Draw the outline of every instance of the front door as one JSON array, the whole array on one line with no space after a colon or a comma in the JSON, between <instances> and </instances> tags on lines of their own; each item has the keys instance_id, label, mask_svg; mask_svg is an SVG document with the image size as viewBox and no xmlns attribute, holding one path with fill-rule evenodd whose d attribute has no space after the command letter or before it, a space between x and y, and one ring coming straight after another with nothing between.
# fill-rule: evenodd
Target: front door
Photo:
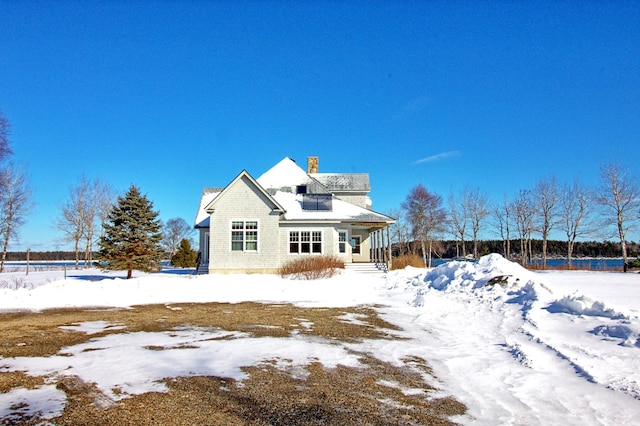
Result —
<instances>
[{"instance_id":1,"label":"front door","mask_svg":"<svg viewBox=\"0 0 640 426\"><path fill-rule=\"evenodd\" d=\"M351 240L351 241L352 254L354 258L353 260L355 261L360 259L357 258L361 257L361 236L357 235L352 235Z\"/></svg>"}]
</instances>

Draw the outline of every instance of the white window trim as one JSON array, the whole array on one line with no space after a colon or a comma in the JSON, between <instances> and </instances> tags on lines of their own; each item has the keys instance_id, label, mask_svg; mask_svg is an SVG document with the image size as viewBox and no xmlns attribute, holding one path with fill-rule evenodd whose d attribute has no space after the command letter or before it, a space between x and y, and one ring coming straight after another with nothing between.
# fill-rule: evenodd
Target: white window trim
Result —
<instances>
[{"instance_id":1,"label":"white window trim","mask_svg":"<svg viewBox=\"0 0 640 426\"><path fill-rule=\"evenodd\" d=\"M293 230L289 230L287 234L287 254L296 256L298 255L307 256L318 255L322 255L325 253L324 246L325 242L324 233L322 229L297 229ZM301 235L299 235L303 232L310 232L310 238L309 242L310 246L310 251L307 253L301 251L302 244ZM298 252L291 252L291 233L298 233ZM313 252L313 246L314 242L313 240L314 232L320 233L320 252Z\"/></svg>"},{"instance_id":2,"label":"white window trim","mask_svg":"<svg viewBox=\"0 0 640 426\"><path fill-rule=\"evenodd\" d=\"M340 255L345 255L349 253L349 251L348 247L350 247L349 241L350 241L349 237L349 233L347 229L337 229L338 238L337 239L338 246L337 247L337 254ZM340 236L341 232L345 234L345 241L340 241ZM340 244L344 244L345 251L343 252L340 251Z\"/></svg>"},{"instance_id":3,"label":"white window trim","mask_svg":"<svg viewBox=\"0 0 640 426\"><path fill-rule=\"evenodd\" d=\"M232 253L255 253L259 252L260 248L260 221L257 219L231 219L229 222L229 251ZM257 227L256 231L257 235L256 242L256 250L247 250L246 247L247 242L246 235L246 222L255 222ZM243 222L243 228L242 230L243 234L243 240L242 238L243 250L233 250L233 231L234 233L233 224L235 222Z\"/></svg>"}]
</instances>

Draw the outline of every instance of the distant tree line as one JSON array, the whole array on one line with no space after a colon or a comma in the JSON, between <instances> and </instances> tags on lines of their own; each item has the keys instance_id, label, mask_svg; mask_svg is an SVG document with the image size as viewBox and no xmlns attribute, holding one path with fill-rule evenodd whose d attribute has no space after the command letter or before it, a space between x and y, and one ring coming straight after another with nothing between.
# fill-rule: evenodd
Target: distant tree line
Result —
<instances>
[{"instance_id":1,"label":"distant tree line","mask_svg":"<svg viewBox=\"0 0 640 426\"><path fill-rule=\"evenodd\" d=\"M585 242L576 242L574 249L574 258L621 258L621 246L619 242L607 241L587 241ZM520 259L521 255L519 240L511 240L512 251L508 254L503 251L504 244L503 240L478 240L478 246L479 256L491 253L498 253L513 260ZM459 242L454 240L435 241L432 248L432 257L450 259L461 258L460 253ZM547 240L547 258L559 258L566 259L567 247L567 241ZM393 244L392 253L394 257L406 254L414 253L423 256L420 241L412 241L408 244ZM543 241L539 239L532 239L531 246L533 259L541 259L543 251ZM636 257L640 255L640 244L633 242L627 242L628 257Z\"/></svg>"},{"instance_id":2,"label":"distant tree line","mask_svg":"<svg viewBox=\"0 0 640 426\"><path fill-rule=\"evenodd\" d=\"M434 257L461 258L476 258L487 252L501 253L510 258L517 258L524 266L539 257L544 268L548 256L567 258L570 267L572 258L582 256L622 257L626 268L630 258L638 256L638 245L628 242L628 234L638 227L640 216L640 182L618 163L600 165L600 185L591 188L578 180L562 183L552 176L539 180L533 188L521 190L515 195L503 197L499 200L492 200L479 188L465 187L457 193L450 193L447 199L419 184L412 188L399 208L387 213L397 219L390 229L396 253L422 254L425 265L430 266L430 259ZM567 236L563 242L549 240L553 232ZM496 235L500 240L482 241L480 235ZM605 242L583 242L598 239Z\"/></svg>"},{"instance_id":3,"label":"distant tree line","mask_svg":"<svg viewBox=\"0 0 640 426\"><path fill-rule=\"evenodd\" d=\"M75 261L75 252L71 251L30 251L29 256L30 261ZM8 261L25 261L27 257L27 252L23 251L16 251L12 252L7 252L6 259Z\"/></svg>"}]
</instances>

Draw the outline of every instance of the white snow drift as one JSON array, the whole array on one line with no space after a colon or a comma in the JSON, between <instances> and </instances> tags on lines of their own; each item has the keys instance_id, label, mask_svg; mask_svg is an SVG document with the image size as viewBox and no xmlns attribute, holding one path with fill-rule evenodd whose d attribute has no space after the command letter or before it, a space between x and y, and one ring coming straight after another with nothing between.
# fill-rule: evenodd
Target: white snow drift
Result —
<instances>
[{"instance_id":1,"label":"white snow drift","mask_svg":"<svg viewBox=\"0 0 640 426\"><path fill-rule=\"evenodd\" d=\"M366 340L358 344L329 342L295 333L287 338L256 338L247 334L212 328L187 327L163 333L125 333L106 335L62 350L53 357L0 359L0 371L25 371L29 374L51 377L70 375L95 384L111 401L144 392L166 390L161 379L204 374L243 380L242 367L270 360L295 375L304 379L308 362L321 361L328 369L336 365L358 366L358 351L398 365L409 355L423 357L432 365L437 377L431 384L438 388L437 395L452 395L469 407L468 415L452 419L465 424L535 424L606 425L635 424L640 415L640 275L597 272L530 272L498 255L488 255L475 262L450 262L431 270L409 268L377 277L348 272L326 281L290 281L267 275L219 275L198 276L162 274L142 275L127 281L95 271L80 271L81 276L58 280L55 271L30 275L28 281L17 273L0 277L8 288L0 290L0 309L5 310L82 306L125 306L152 303L259 301L296 304L302 306L374 306L386 320L402 328L396 340ZM65 407L65 394L47 384L35 390L15 389L0 396L0 417L9 418L18 414L11 407L46 418L54 417ZM74 324L67 327L91 334L108 328L116 329L122 325L96 322ZM346 314L343 321L362 321ZM425 398L436 396L435 392L423 392Z\"/></svg>"}]
</instances>

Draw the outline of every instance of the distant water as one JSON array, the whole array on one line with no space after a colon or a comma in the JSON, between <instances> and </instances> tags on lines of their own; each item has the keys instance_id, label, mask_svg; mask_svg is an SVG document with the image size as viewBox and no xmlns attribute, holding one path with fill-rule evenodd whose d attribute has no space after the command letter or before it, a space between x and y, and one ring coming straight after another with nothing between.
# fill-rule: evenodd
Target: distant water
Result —
<instances>
[{"instance_id":1,"label":"distant water","mask_svg":"<svg viewBox=\"0 0 640 426\"><path fill-rule=\"evenodd\" d=\"M62 269L66 266L68 268L75 268L75 261L29 261L29 267L50 268ZM25 261L9 261L5 262L5 267L9 267L26 268L27 262ZM78 266L83 266L85 262L80 261Z\"/></svg>"},{"instance_id":2,"label":"distant water","mask_svg":"<svg viewBox=\"0 0 640 426\"><path fill-rule=\"evenodd\" d=\"M55 269L63 269L65 268L70 269L75 268L75 261L29 261L29 268L39 268L46 269L44 268ZM6 261L5 264L6 267L14 267L19 269L26 268L28 262L24 261ZM162 261L161 264L162 268L170 267L169 261ZM84 265L84 261L80 260L78 264L81 269ZM94 260L89 266L91 267L95 262Z\"/></svg>"},{"instance_id":3,"label":"distant water","mask_svg":"<svg viewBox=\"0 0 640 426\"><path fill-rule=\"evenodd\" d=\"M572 259L572 266L577 269L586 270L602 271L611 270L621 270L623 267L623 261L621 258L609 259L598 258L594 259ZM550 269L559 268L568 266L568 261L565 259L547 259L547 267ZM454 259L432 259L432 266L438 266ZM535 265L542 266L542 259L535 259L531 262Z\"/></svg>"},{"instance_id":4,"label":"distant water","mask_svg":"<svg viewBox=\"0 0 640 426\"><path fill-rule=\"evenodd\" d=\"M623 259L572 259L572 266L578 269L591 270L609 270L622 269L624 265ZM548 259L546 263L548 268L552 269L555 268L568 266L568 261L564 259ZM532 263L536 265L542 265L542 260L536 259Z\"/></svg>"}]
</instances>

